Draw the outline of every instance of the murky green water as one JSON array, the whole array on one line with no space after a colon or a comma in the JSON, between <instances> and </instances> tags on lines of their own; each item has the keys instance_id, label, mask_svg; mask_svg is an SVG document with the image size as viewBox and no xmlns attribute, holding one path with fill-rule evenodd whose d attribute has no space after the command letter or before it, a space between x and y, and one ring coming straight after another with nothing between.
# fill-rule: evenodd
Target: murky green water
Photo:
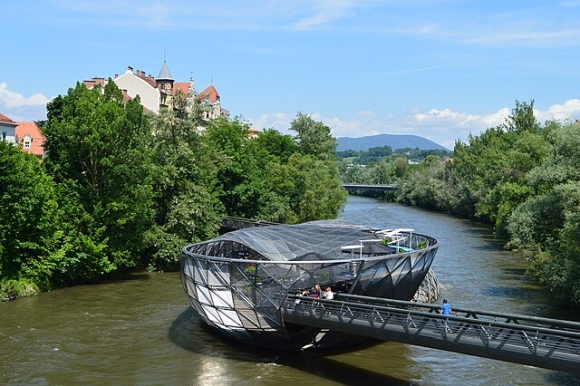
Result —
<instances>
[{"instance_id":1,"label":"murky green water","mask_svg":"<svg viewBox=\"0 0 580 386\"><path fill-rule=\"evenodd\" d=\"M391 342L386 342L336 353L291 353L256 350L227 341L207 330L189 307L177 273L135 273L114 282L91 286L80 286L48 293L32 298L0 304L0 385L11 385L316 385L580 385L580 378L557 372ZM564 318L566 313L551 306L543 290L523 277L523 271L511 254L504 251L486 227L464 220L364 198L351 197L343 216L351 222L388 228L409 227L440 239L441 246L433 267L442 285L443 295L456 307Z\"/></svg>"}]
</instances>

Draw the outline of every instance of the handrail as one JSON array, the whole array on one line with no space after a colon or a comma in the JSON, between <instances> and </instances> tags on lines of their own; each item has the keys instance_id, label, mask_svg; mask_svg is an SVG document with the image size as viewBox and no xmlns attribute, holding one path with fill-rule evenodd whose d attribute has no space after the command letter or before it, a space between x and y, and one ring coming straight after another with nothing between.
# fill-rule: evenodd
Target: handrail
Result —
<instances>
[{"instance_id":1,"label":"handrail","mask_svg":"<svg viewBox=\"0 0 580 386\"><path fill-rule=\"evenodd\" d=\"M453 307L453 312L457 317L457 314L464 314L464 318L470 318L488 321L491 317L494 322L498 318L507 318L506 323L511 323L518 324L521 322L525 322L537 324L548 325L553 329L560 328L570 328L574 330L580 331L580 322L576 322L564 320L547 318L518 314L508 314L490 311L473 310L463 308ZM428 312L435 312L441 309L439 305L428 304L416 302L409 302L393 299L368 297L360 295L348 294L337 294L337 298L346 300L348 299L375 305L377 304L394 305L400 307L412 307L416 309L428 309Z\"/></svg>"},{"instance_id":2,"label":"handrail","mask_svg":"<svg viewBox=\"0 0 580 386\"><path fill-rule=\"evenodd\" d=\"M337 294L336 300L316 299L295 295L289 295L281 310L285 323L294 323L387 340L395 341L478 356L569 372L580 373L580 323L521 315L509 315L483 311L455 310L466 315L442 315L438 313L439 306L391 299L373 298L357 295ZM537 324L520 324L521 322Z\"/></svg>"}]
</instances>

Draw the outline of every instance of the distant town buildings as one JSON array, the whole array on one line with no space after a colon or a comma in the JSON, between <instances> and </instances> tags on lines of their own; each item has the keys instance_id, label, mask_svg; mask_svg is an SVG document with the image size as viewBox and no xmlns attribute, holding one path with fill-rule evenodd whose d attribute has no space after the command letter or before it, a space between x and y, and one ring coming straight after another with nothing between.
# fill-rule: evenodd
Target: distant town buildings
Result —
<instances>
[{"instance_id":1,"label":"distant town buildings","mask_svg":"<svg viewBox=\"0 0 580 386\"><path fill-rule=\"evenodd\" d=\"M176 97L181 93L183 97L190 102L190 106L194 103L198 104L201 114L200 118L208 120L223 117L229 117L229 111L222 107L219 93L212 84L199 93L195 90L193 78L186 82L175 82L169 70L167 63L164 62L156 79L151 75L146 75L145 71L135 70L130 65L122 75L115 75L112 80L122 91L127 101L139 95L142 105L149 111L158 114L161 108L176 108ZM92 88L96 84L104 85L106 79L99 77L94 77L83 82L88 88Z\"/></svg>"},{"instance_id":2,"label":"distant town buildings","mask_svg":"<svg viewBox=\"0 0 580 386\"><path fill-rule=\"evenodd\" d=\"M195 91L193 78L186 82L175 82L170 72L166 62L164 62L157 78L150 75L145 75L144 71L134 70L130 65L123 75L114 75L113 81L122 90L125 102L139 96L142 104L145 109L156 114L163 108L177 108L176 103L179 95L189 102L188 106L197 105L201 119L208 120L224 117L229 118L229 111L222 107L219 93L212 84L199 93ZM35 155L41 159L44 155L44 145L46 138L34 122L16 122L0 113L0 140L21 146L22 151ZM104 85L106 82L105 78L93 77L92 79L83 81L84 85L91 89L97 84Z\"/></svg>"},{"instance_id":3,"label":"distant town buildings","mask_svg":"<svg viewBox=\"0 0 580 386\"><path fill-rule=\"evenodd\" d=\"M21 145L21 149L25 152L35 155L39 158L42 158L44 154L44 143L46 139L38 127L34 122L22 122L18 123L0 113L0 132L2 136L0 140L16 145Z\"/></svg>"}]
</instances>

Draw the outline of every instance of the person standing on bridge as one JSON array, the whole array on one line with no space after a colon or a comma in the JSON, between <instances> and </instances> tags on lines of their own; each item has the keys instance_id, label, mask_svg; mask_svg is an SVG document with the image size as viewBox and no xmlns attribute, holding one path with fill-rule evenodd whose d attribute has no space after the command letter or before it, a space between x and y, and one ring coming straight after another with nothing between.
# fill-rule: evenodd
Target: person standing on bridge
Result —
<instances>
[{"instance_id":1,"label":"person standing on bridge","mask_svg":"<svg viewBox=\"0 0 580 386\"><path fill-rule=\"evenodd\" d=\"M452 311L451 307L448 303L448 301L447 299L443 299L443 303L440 309L440 314L448 316L450 316Z\"/></svg>"},{"instance_id":2,"label":"person standing on bridge","mask_svg":"<svg viewBox=\"0 0 580 386\"><path fill-rule=\"evenodd\" d=\"M443 303L439 311L442 315L446 316L450 316L452 310L450 304L449 304L447 299L443 299ZM443 323L446 333L450 333L451 331L450 327L449 327L447 319L445 319Z\"/></svg>"}]
</instances>

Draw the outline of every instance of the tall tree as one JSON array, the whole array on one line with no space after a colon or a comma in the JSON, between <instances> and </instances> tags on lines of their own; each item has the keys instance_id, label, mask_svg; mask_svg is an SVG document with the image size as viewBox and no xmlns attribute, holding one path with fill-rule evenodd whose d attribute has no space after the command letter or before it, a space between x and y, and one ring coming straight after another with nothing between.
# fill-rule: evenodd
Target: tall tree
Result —
<instances>
[{"instance_id":1,"label":"tall tree","mask_svg":"<svg viewBox=\"0 0 580 386\"><path fill-rule=\"evenodd\" d=\"M257 218L259 214L259 208L256 204L260 199L263 189L263 179L266 178L258 168L259 157L254 153L255 147L247 145L250 139L249 125L238 118L232 119L220 118L209 122L204 132L204 137L209 147L214 151L215 161L218 166L218 178L220 194L220 199L223 204L228 215L250 218Z\"/></svg>"},{"instance_id":2,"label":"tall tree","mask_svg":"<svg viewBox=\"0 0 580 386\"><path fill-rule=\"evenodd\" d=\"M330 128L321 122L314 121L310 116L300 113L297 116L291 123L290 130L297 132L295 137L299 145L301 153L305 155L310 155L322 160L330 160L336 158L336 149L337 145L336 140L331 134Z\"/></svg>"},{"instance_id":3,"label":"tall tree","mask_svg":"<svg viewBox=\"0 0 580 386\"><path fill-rule=\"evenodd\" d=\"M0 280L26 280L38 289L52 289L52 276L59 259L60 222L62 218L59 214L56 191L52 180L44 171L35 157L4 141L0 141Z\"/></svg>"},{"instance_id":4,"label":"tall tree","mask_svg":"<svg viewBox=\"0 0 580 386\"><path fill-rule=\"evenodd\" d=\"M198 133L199 123L195 115L183 114L183 110L163 110L153 121L154 136L153 141L155 178L156 208L155 224L147 234L148 243L152 248L152 256L149 264L152 269L168 269L177 265L181 249L185 245L215 237L222 222L224 210L217 193L217 166L215 162L218 155L203 141L203 137Z\"/></svg>"},{"instance_id":5,"label":"tall tree","mask_svg":"<svg viewBox=\"0 0 580 386\"><path fill-rule=\"evenodd\" d=\"M509 219L510 247L524 250L533 271L540 280L545 283L559 302L580 306L580 218L579 213L580 199L580 125L572 124L564 127L550 126L549 137L552 148L550 156L540 165L530 171L527 175L528 184L536 189L536 194L529 197L513 211Z\"/></svg>"},{"instance_id":6,"label":"tall tree","mask_svg":"<svg viewBox=\"0 0 580 386\"><path fill-rule=\"evenodd\" d=\"M148 145L151 141L150 125L138 98L124 102L123 94L110 79L104 87L96 86L90 89L79 83L64 96L59 96L48 104L48 122L44 130L47 139L45 146L47 153L45 164L47 170L60 185L65 186L70 200L77 203L78 227L91 246L86 253L101 261L102 273L113 269L134 266L145 247L143 240L144 232L151 226L153 219L151 172L151 153Z\"/></svg>"}]
</instances>

